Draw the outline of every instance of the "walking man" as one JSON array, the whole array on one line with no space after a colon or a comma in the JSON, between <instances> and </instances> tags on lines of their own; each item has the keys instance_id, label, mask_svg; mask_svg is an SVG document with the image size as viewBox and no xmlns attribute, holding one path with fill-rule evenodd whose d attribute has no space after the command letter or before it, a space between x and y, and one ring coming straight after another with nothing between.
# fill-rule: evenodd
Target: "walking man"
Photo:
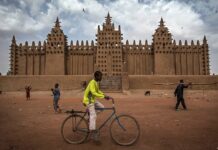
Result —
<instances>
[{"instance_id":1,"label":"walking man","mask_svg":"<svg viewBox=\"0 0 218 150\"><path fill-rule=\"evenodd\" d=\"M180 82L177 86L175 90L174 94L177 98L177 102L175 108L176 111L178 111L178 108L181 101L182 107L183 105L184 110L188 110L187 109L183 95L183 92L184 88L188 88L189 85L183 83L185 82L182 80L180 80Z\"/></svg>"}]
</instances>

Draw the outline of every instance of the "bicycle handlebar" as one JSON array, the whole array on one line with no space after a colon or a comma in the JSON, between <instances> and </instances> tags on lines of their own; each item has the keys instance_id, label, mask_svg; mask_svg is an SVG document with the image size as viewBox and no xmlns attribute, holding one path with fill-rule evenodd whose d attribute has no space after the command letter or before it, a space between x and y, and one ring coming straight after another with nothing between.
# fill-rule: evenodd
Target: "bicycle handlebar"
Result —
<instances>
[{"instance_id":1,"label":"bicycle handlebar","mask_svg":"<svg viewBox=\"0 0 218 150\"><path fill-rule=\"evenodd\" d=\"M114 105L115 101L114 103L114 98L112 97L109 98L112 100L113 107Z\"/></svg>"},{"instance_id":2,"label":"bicycle handlebar","mask_svg":"<svg viewBox=\"0 0 218 150\"><path fill-rule=\"evenodd\" d=\"M114 103L114 98L111 97L112 103L113 105Z\"/></svg>"}]
</instances>

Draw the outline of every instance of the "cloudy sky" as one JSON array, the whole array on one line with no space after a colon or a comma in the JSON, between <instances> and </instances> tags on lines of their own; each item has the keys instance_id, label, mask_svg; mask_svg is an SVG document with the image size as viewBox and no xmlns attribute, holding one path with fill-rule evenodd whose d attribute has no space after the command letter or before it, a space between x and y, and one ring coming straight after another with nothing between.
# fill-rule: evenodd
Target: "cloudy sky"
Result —
<instances>
[{"instance_id":1,"label":"cloudy sky","mask_svg":"<svg viewBox=\"0 0 218 150\"><path fill-rule=\"evenodd\" d=\"M151 43L152 35L158 26L161 16L164 20L166 25L173 36L177 43L180 39L184 44L184 40L188 40L189 45L192 39L195 42L199 40L201 44L205 34L209 43L211 72L218 74L218 64L217 66L218 57L218 0L0 0L0 72L5 75L9 68L9 47L11 43L12 36L15 35L17 44L27 41L30 43L33 41L45 41L47 35L51 30L58 15L63 31L68 37L68 44L72 39L75 43L76 40L94 40L98 25L102 25L108 12L112 15L112 20L115 24L115 29L121 24L121 30L123 34L124 42L128 39L131 43L135 40L148 40L149 44Z\"/></svg>"}]
</instances>

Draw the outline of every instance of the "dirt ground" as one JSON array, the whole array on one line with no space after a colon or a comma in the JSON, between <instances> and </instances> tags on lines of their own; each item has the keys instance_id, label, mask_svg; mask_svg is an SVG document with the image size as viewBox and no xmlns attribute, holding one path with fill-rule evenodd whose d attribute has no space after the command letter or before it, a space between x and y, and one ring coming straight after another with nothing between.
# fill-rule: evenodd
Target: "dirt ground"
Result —
<instances>
[{"instance_id":1,"label":"dirt ground","mask_svg":"<svg viewBox=\"0 0 218 150\"><path fill-rule=\"evenodd\" d=\"M192 90L185 91L185 95L186 103L188 107L188 111L183 110L180 106L180 111L175 111L174 108L176 101L172 90L161 91L159 90L152 90L150 96L144 96L144 90L135 90L122 93L106 93L109 95L114 97L118 114L125 113L134 116L139 122L141 130L141 135L139 140L135 145L127 147L119 146L117 145L111 140L109 132L109 124L102 129L100 135L101 145L97 145L91 141L78 145L72 145L65 142L62 138L60 133L60 129L62 122L68 115L64 113L58 114L54 113L53 108L51 92L31 92L31 101L26 101L24 92L15 92L1 93L0 98L0 150L69 150L75 149L82 150L90 149L88 150L117 149L129 149L140 150L144 149L149 150L218 150L218 91L190 91ZM83 92L78 90L79 91L66 91L62 92L62 96L60 101L60 105L63 111L72 109L81 110L86 109L82 106L81 101ZM98 117L98 124L110 113L108 112L103 112ZM110 101L100 100L106 107L111 105Z\"/></svg>"}]
</instances>

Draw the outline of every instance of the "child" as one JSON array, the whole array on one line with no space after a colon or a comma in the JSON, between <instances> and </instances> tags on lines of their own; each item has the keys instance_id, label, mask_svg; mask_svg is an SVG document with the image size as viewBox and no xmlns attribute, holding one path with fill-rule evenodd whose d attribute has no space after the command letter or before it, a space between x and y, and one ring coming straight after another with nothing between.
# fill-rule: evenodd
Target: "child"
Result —
<instances>
[{"instance_id":1,"label":"child","mask_svg":"<svg viewBox=\"0 0 218 150\"><path fill-rule=\"evenodd\" d=\"M30 100L30 96L31 86L27 86L25 87L26 93L26 100Z\"/></svg>"},{"instance_id":2,"label":"child","mask_svg":"<svg viewBox=\"0 0 218 150\"><path fill-rule=\"evenodd\" d=\"M54 98L53 101L54 109L55 113L60 113L61 111L61 110L58 105L58 102L60 98L60 92L59 85L57 82L55 85L55 89L52 88L51 90L53 94Z\"/></svg>"},{"instance_id":3,"label":"child","mask_svg":"<svg viewBox=\"0 0 218 150\"><path fill-rule=\"evenodd\" d=\"M98 133L96 129L96 120L97 116L95 108L97 107L100 108L104 108L104 105L100 103L100 102L95 99L98 98L106 98L104 99L109 100L110 98L109 96L105 96L104 93L99 90L99 88L98 81L99 83L102 79L102 73L100 71L96 71L94 74L94 79L90 81L88 85L85 90L83 101L83 105L87 107L89 111L90 116L89 117L89 129L94 138L95 141L98 141Z\"/></svg>"}]
</instances>

